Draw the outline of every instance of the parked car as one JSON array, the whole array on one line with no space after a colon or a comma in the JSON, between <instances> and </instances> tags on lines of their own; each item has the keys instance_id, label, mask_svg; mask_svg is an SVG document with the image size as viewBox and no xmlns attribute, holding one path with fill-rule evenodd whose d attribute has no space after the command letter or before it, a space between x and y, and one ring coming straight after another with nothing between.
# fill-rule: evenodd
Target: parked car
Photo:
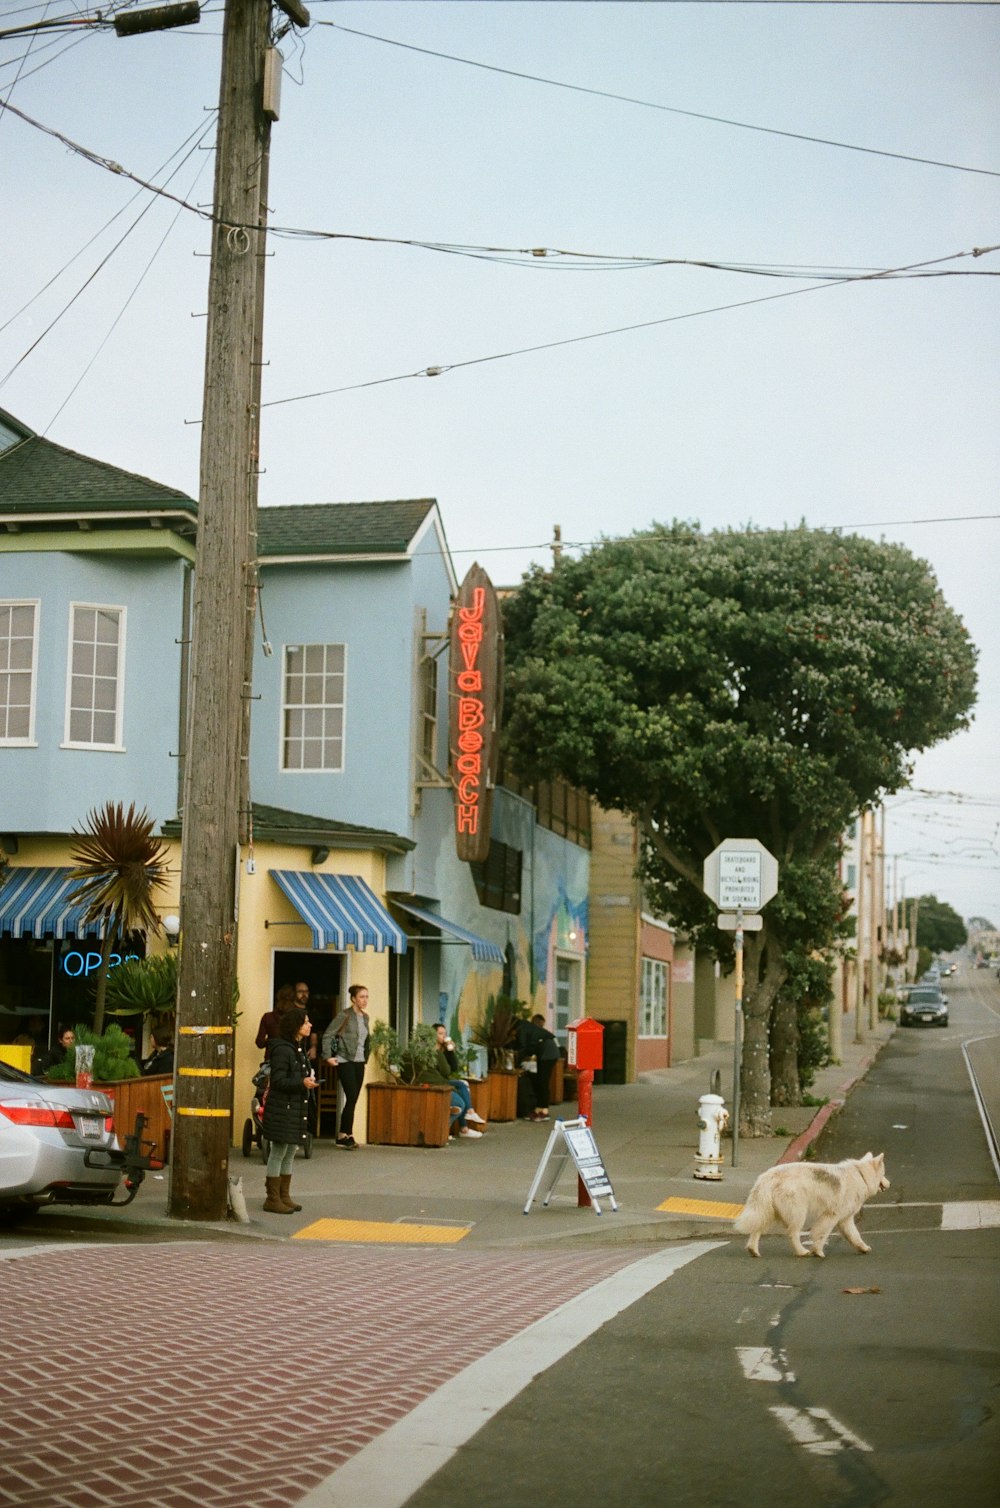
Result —
<instances>
[{"instance_id":1,"label":"parked car","mask_svg":"<svg viewBox=\"0 0 1000 1508\"><path fill-rule=\"evenodd\" d=\"M113 1126L111 1101L101 1092L41 1082L0 1061L0 1204L110 1203L122 1174L122 1156Z\"/></svg>"},{"instance_id":2,"label":"parked car","mask_svg":"<svg viewBox=\"0 0 1000 1508\"><path fill-rule=\"evenodd\" d=\"M900 1006L900 1025L927 1024L946 1027L949 1023L948 1000L936 985L920 983L909 988Z\"/></svg>"}]
</instances>

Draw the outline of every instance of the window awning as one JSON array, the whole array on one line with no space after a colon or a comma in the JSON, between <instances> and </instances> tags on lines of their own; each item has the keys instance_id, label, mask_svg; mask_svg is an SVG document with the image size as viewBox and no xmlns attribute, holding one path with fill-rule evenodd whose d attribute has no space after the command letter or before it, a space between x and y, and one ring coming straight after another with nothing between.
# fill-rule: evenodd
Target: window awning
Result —
<instances>
[{"instance_id":1,"label":"window awning","mask_svg":"<svg viewBox=\"0 0 1000 1508\"><path fill-rule=\"evenodd\" d=\"M404 954L407 945L405 933L398 927L366 882L360 876L294 871L270 870L271 875L312 933L314 947L321 950L331 945L339 950L350 947L360 950L371 947L380 952L388 948Z\"/></svg>"},{"instance_id":2,"label":"window awning","mask_svg":"<svg viewBox=\"0 0 1000 1508\"><path fill-rule=\"evenodd\" d=\"M65 867L44 867L40 868L9 868L6 880L0 888L0 933L16 938L29 937L40 939L50 935L60 940L70 936L100 936L102 928L99 919L85 923L83 919L86 906L75 898L81 882L72 877L72 871Z\"/></svg>"},{"instance_id":3,"label":"window awning","mask_svg":"<svg viewBox=\"0 0 1000 1508\"><path fill-rule=\"evenodd\" d=\"M456 923L432 911L418 907L407 902L393 898L392 904L416 918L454 936L458 940L471 946L473 957L476 961L504 964L505 958L503 950L495 943L475 934Z\"/></svg>"}]
</instances>

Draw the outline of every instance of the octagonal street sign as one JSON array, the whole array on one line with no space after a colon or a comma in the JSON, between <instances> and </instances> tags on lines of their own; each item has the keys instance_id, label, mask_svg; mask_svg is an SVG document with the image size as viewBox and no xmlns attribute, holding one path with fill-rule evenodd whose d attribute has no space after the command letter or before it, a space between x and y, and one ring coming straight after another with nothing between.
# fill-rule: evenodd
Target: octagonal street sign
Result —
<instances>
[{"instance_id":1,"label":"octagonal street sign","mask_svg":"<svg viewBox=\"0 0 1000 1508\"><path fill-rule=\"evenodd\" d=\"M778 862L758 840L751 838L729 838L720 843L705 860L703 868L703 890L724 911L742 911L748 914L755 914L776 894L778 881Z\"/></svg>"}]
</instances>

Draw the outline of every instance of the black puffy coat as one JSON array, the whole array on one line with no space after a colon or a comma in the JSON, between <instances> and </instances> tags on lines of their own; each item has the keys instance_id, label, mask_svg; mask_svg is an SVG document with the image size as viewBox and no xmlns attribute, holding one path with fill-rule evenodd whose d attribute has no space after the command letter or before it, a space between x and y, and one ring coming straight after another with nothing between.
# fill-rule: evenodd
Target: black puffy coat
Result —
<instances>
[{"instance_id":1,"label":"black puffy coat","mask_svg":"<svg viewBox=\"0 0 1000 1508\"><path fill-rule=\"evenodd\" d=\"M308 1091L304 1086L303 1080L311 1075L311 1067L305 1049L283 1038L274 1038L271 1043L270 1056L270 1074L262 1125L263 1134L269 1141L279 1144L302 1144L306 1139L308 1128Z\"/></svg>"}]
</instances>

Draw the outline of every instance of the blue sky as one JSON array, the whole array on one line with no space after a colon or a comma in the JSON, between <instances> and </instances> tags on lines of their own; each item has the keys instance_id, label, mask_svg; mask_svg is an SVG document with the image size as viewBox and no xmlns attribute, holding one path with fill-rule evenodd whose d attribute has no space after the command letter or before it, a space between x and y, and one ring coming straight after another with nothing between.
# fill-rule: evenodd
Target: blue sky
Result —
<instances>
[{"instance_id":1,"label":"blue sky","mask_svg":"<svg viewBox=\"0 0 1000 1508\"><path fill-rule=\"evenodd\" d=\"M891 803L887 840L908 894L932 890L963 912L1000 917L1000 657L995 608L1000 393L996 280L966 275L832 286L684 266L568 267L551 258L508 262L363 241L271 239L267 289L265 401L379 381L378 385L265 410L261 499L266 504L421 496L438 498L460 573L478 557L498 582L515 580L561 525L565 540L582 542L676 516L714 527L746 524L840 526L902 543L928 560L982 652L980 704L973 729L916 760L915 786L952 796L906 796ZM947 258L1000 242L1000 128L993 63L1000 50L1000 8L976 6L319 3L312 17L426 49L669 107L656 109L487 71L317 24L302 38L286 37L282 115L273 132L270 199L274 225L476 247L536 248L813 271L886 269ZM207 270L205 224L158 198L99 272L95 269L151 198L108 171L8 113L0 117L3 192L0 404L57 442L196 492ZM207 5L199 28L120 41L107 31L0 40L0 94L42 123L144 178L209 128L169 186L192 203L211 200L211 110L217 100L222 6ZM0 28L81 10L84 0L2 0ZM478 359L656 319L666 324L500 360ZM860 152L675 113L683 110L872 149ZM1000 271L997 253L938 264L962 272ZM707 310L798 289L793 296L714 313ZM381 381L452 364L445 375Z\"/></svg>"}]
</instances>

